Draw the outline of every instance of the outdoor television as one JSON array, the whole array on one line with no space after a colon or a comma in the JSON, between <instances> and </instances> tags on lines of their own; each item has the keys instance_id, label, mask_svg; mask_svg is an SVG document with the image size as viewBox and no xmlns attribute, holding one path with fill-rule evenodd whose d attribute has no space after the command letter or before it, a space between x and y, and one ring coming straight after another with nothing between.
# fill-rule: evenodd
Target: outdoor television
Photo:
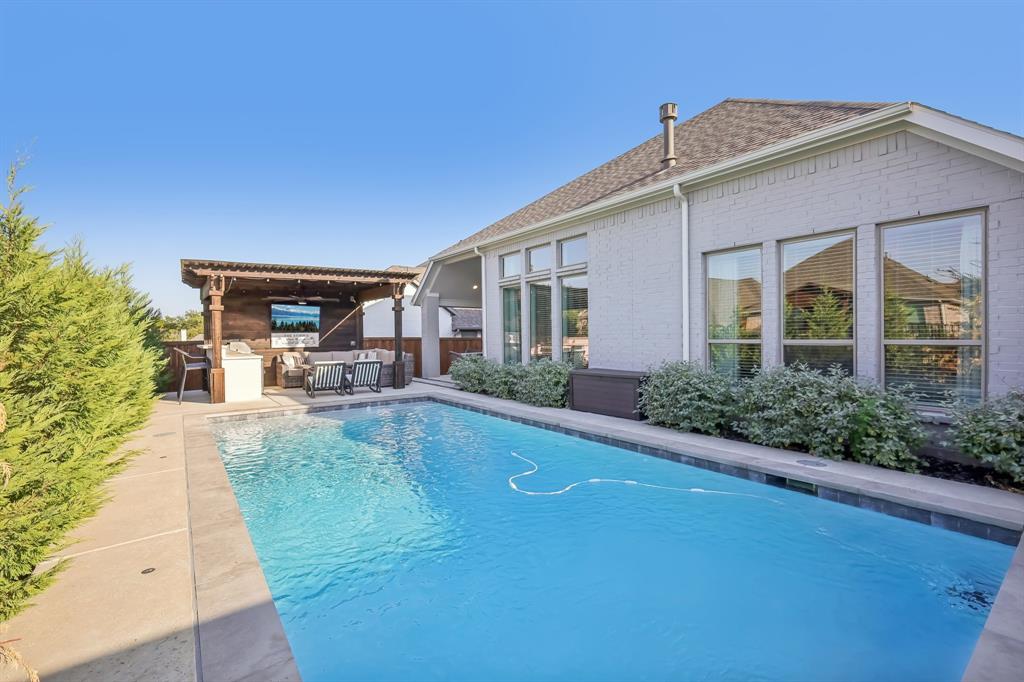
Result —
<instances>
[{"instance_id":1,"label":"outdoor television","mask_svg":"<svg viewBox=\"0 0 1024 682\"><path fill-rule=\"evenodd\" d=\"M271 346L275 348L283 348L313 346L317 346L319 342L320 307L315 305L281 304L271 304Z\"/></svg>"}]
</instances>

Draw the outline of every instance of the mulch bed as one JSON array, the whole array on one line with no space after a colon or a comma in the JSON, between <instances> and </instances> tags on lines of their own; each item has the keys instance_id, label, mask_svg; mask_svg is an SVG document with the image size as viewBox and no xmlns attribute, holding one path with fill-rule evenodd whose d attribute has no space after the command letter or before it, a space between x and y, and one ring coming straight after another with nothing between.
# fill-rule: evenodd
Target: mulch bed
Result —
<instances>
[{"instance_id":1,"label":"mulch bed","mask_svg":"<svg viewBox=\"0 0 1024 682\"><path fill-rule=\"evenodd\" d=\"M996 472L991 469L981 466L959 463L923 454L919 456L923 464L920 473L926 475L938 478L991 487L1018 493L1024 493L1024 487L1014 482L1009 476Z\"/></svg>"}]
</instances>

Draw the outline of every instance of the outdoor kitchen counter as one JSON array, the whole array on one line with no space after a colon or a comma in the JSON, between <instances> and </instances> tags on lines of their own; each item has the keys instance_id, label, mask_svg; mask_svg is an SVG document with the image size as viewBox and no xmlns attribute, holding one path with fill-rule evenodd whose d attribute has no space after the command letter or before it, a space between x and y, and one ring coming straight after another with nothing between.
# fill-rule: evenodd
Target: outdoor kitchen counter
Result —
<instances>
[{"instance_id":1,"label":"outdoor kitchen counter","mask_svg":"<svg viewBox=\"0 0 1024 682\"><path fill-rule=\"evenodd\" d=\"M263 358L260 354L249 352L232 351L226 343L222 348L222 365L224 369L225 403L235 402L259 401L263 392ZM212 349L208 349L207 353L212 362Z\"/></svg>"}]
</instances>

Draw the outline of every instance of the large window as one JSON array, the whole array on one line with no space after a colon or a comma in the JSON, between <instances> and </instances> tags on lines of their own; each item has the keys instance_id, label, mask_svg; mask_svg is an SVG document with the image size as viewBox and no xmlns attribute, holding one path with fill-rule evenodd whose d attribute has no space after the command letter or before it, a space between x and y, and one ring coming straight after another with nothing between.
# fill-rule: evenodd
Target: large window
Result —
<instances>
[{"instance_id":1,"label":"large window","mask_svg":"<svg viewBox=\"0 0 1024 682\"><path fill-rule=\"evenodd\" d=\"M559 243L559 263L560 267L586 263L587 261L587 236L582 236L563 241Z\"/></svg>"},{"instance_id":2,"label":"large window","mask_svg":"<svg viewBox=\"0 0 1024 682\"><path fill-rule=\"evenodd\" d=\"M817 369L824 369L837 364L850 375L854 371L854 238L852 234L846 234L786 243L782 248L784 301L783 308L783 359L786 364L801 362Z\"/></svg>"},{"instance_id":3,"label":"large window","mask_svg":"<svg viewBox=\"0 0 1024 682\"><path fill-rule=\"evenodd\" d=\"M506 364L522 362L521 319L521 292L519 286L501 288L502 301L503 349L503 360Z\"/></svg>"},{"instance_id":4,"label":"large window","mask_svg":"<svg viewBox=\"0 0 1024 682\"><path fill-rule=\"evenodd\" d=\"M562 316L562 360L569 362L578 367L588 367L589 355L588 328L588 286L586 274L578 276L568 277L560 279Z\"/></svg>"},{"instance_id":5,"label":"large window","mask_svg":"<svg viewBox=\"0 0 1024 682\"><path fill-rule=\"evenodd\" d=\"M527 250L527 264L528 272L535 272L550 269L552 265L552 249L550 245L537 247Z\"/></svg>"},{"instance_id":6,"label":"large window","mask_svg":"<svg viewBox=\"0 0 1024 682\"><path fill-rule=\"evenodd\" d=\"M761 271L761 252L759 248L707 255L707 307L709 354L710 366L717 371L736 378L749 376L761 363L762 294Z\"/></svg>"},{"instance_id":7,"label":"large window","mask_svg":"<svg viewBox=\"0 0 1024 682\"><path fill-rule=\"evenodd\" d=\"M500 275L502 278L516 276L522 274L521 254L517 252L515 253L507 254L500 257Z\"/></svg>"},{"instance_id":8,"label":"large window","mask_svg":"<svg viewBox=\"0 0 1024 682\"><path fill-rule=\"evenodd\" d=\"M530 307L530 359L535 360L545 358L550 359L552 352L552 323L551 284L545 283L529 283Z\"/></svg>"},{"instance_id":9,"label":"large window","mask_svg":"<svg viewBox=\"0 0 1024 682\"><path fill-rule=\"evenodd\" d=\"M978 402L982 396L983 284L982 215L975 214L883 228L883 275L884 373L886 386L910 385L917 394L919 403L925 406L937 406L944 402L947 391L968 402Z\"/></svg>"}]
</instances>

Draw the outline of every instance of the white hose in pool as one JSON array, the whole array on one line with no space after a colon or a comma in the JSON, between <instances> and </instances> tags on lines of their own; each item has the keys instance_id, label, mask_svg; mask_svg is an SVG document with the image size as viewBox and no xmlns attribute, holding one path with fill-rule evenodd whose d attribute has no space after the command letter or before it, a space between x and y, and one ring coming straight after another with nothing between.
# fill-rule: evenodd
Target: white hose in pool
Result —
<instances>
[{"instance_id":1,"label":"white hose in pool","mask_svg":"<svg viewBox=\"0 0 1024 682\"><path fill-rule=\"evenodd\" d=\"M578 481L570 484L559 490L553 491L531 491L523 490L515 483L515 479L531 475L538 471L539 467L536 463L514 451L510 451L511 455L527 463L533 467L531 470L516 474L508 478L508 484L515 491L526 495L537 496L560 495L569 491L578 486L585 484L614 483L686 493L746 497L765 500L777 504L783 504L780 501L757 495L704 489L700 488L683 488L644 483L632 480L594 478Z\"/></svg>"}]
</instances>

